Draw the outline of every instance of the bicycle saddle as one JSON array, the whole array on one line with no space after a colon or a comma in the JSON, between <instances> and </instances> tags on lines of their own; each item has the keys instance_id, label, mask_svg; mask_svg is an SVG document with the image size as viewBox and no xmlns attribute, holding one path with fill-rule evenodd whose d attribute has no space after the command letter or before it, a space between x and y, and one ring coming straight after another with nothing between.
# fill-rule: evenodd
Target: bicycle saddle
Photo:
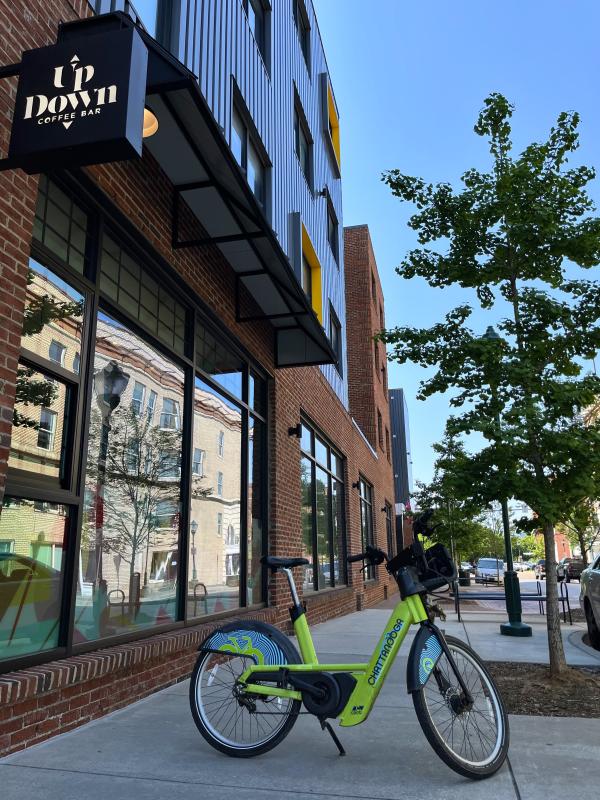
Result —
<instances>
[{"instance_id":1,"label":"bicycle saddle","mask_svg":"<svg viewBox=\"0 0 600 800\"><path fill-rule=\"evenodd\" d=\"M260 561L272 569L287 568L310 564L308 559L300 557L287 557L263 556Z\"/></svg>"}]
</instances>

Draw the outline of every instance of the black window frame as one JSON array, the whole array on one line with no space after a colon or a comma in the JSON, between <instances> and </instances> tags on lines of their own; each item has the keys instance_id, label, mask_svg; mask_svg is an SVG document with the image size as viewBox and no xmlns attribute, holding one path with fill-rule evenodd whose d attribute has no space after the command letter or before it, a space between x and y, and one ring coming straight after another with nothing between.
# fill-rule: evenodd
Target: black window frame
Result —
<instances>
[{"instance_id":1,"label":"black window frame","mask_svg":"<svg viewBox=\"0 0 600 800\"><path fill-rule=\"evenodd\" d=\"M346 458L343 454L307 416L301 414L301 425L310 435L310 451L300 446L300 458L309 460L311 467L311 492L312 554L313 594L338 586L345 586L348 582L348 572L346 568L347 532L345 521L346 497ZM319 589L318 582L318 546L316 482L316 471L317 467L328 475L328 490L329 548L329 584ZM338 551L338 565L340 577L336 583L334 565L334 539L335 533L333 519L333 500L332 483L334 479L341 487L341 496L342 507L340 516L342 527ZM317 458L315 444L317 439L326 447L326 464ZM332 469L332 454L341 466L341 476Z\"/></svg>"},{"instance_id":2,"label":"black window frame","mask_svg":"<svg viewBox=\"0 0 600 800\"><path fill-rule=\"evenodd\" d=\"M361 541L362 553L366 550L367 546L375 547L374 508L374 486L361 474L359 474L359 498ZM364 581L375 580L377 576L375 565L367 565L363 571Z\"/></svg>"},{"instance_id":3,"label":"black window frame","mask_svg":"<svg viewBox=\"0 0 600 800\"><path fill-rule=\"evenodd\" d=\"M396 554L396 547L394 525L394 516L392 504L387 500L385 500L384 509L385 507L386 527L387 554L390 559Z\"/></svg>"},{"instance_id":4,"label":"black window frame","mask_svg":"<svg viewBox=\"0 0 600 800\"><path fill-rule=\"evenodd\" d=\"M336 361L335 365L340 377L343 377L343 357L342 334L342 326L333 306L330 301L329 308L329 339L333 349L336 354ZM334 337L334 330L336 334Z\"/></svg>"},{"instance_id":5,"label":"black window frame","mask_svg":"<svg viewBox=\"0 0 600 800\"><path fill-rule=\"evenodd\" d=\"M335 262L339 269L340 246L339 248L339 221L329 192L325 189L326 201L326 210L327 240ZM332 234L333 227L333 236Z\"/></svg>"},{"instance_id":6,"label":"black window frame","mask_svg":"<svg viewBox=\"0 0 600 800\"><path fill-rule=\"evenodd\" d=\"M236 160L244 174L254 196L261 207L266 217L270 220L271 208L271 162L251 115L245 104L240 90L232 77L232 97L230 125L233 131L234 125L234 116L237 116L244 129L244 139L242 143L241 160ZM251 146L259 159L263 172L263 198L256 194L252 185L248 180L248 160Z\"/></svg>"},{"instance_id":7,"label":"black window frame","mask_svg":"<svg viewBox=\"0 0 600 800\"><path fill-rule=\"evenodd\" d=\"M32 238L31 257L83 295L85 305L81 330L79 374L21 347L20 362L66 385L69 394L64 421L65 462L63 480L8 466L4 497L64 505L68 507L69 513L57 648L0 660L0 674L25 667L122 643L147 638L165 631L198 624L198 617L188 615L187 593L190 534L190 495L192 475L192 427L194 379L196 375L225 397L246 407L242 444L240 541L246 545L246 511L248 503L248 473L247 420L249 415L262 422L265 432L261 444L261 492L260 511L262 522L261 553L267 553L269 408L267 402L261 412L248 406L248 384L250 376L264 383L263 397L268 398L268 374L220 323L218 318L148 243L135 227L88 177L53 176L52 181L88 216L88 231L83 274L60 258L46 244ZM92 385L96 322L99 310L121 323L184 370L185 376L184 404L179 410L183 434L181 461L181 508L178 537L177 617L175 621L79 643L73 641L76 592L83 512L86 500L85 477L89 414L93 397ZM108 298L100 288L102 237L105 231L146 268L152 269L160 283L186 310L186 352L182 355L170 348L151 331ZM196 325L205 326L242 360L245 385L243 401L233 396L195 363ZM262 608L268 603L266 569L261 570L261 602L248 607L245 578L247 568L244 561L240 573L239 602L237 609L203 616L202 621L227 616L249 607Z\"/></svg>"},{"instance_id":8,"label":"black window frame","mask_svg":"<svg viewBox=\"0 0 600 800\"><path fill-rule=\"evenodd\" d=\"M242 5L247 18L249 27L266 70L270 75L271 65L271 53L270 40L271 18L271 10L270 5L262 0L242 0ZM257 28L252 26L250 8L252 8L254 19L260 16L260 23L257 36Z\"/></svg>"},{"instance_id":9,"label":"black window frame","mask_svg":"<svg viewBox=\"0 0 600 800\"><path fill-rule=\"evenodd\" d=\"M301 171L311 192L314 192L314 142L306 116L298 93L294 86L293 123L294 150ZM307 151L307 163L305 171L301 157L300 144L300 131L306 141Z\"/></svg>"},{"instance_id":10,"label":"black window frame","mask_svg":"<svg viewBox=\"0 0 600 800\"><path fill-rule=\"evenodd\" d=\"M311 28L306 8L303 0L292 0L292 9L294 25L306 68L310 77L311 71Z\"/></svg>"}]
</instances>

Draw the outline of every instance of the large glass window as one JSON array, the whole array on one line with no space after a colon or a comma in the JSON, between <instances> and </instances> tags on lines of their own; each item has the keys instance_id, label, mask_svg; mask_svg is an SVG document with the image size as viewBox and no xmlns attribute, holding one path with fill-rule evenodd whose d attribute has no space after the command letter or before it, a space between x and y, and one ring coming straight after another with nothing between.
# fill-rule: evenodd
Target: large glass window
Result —
<instances>
[{"instance_id":1,"label":"large glass window","mask_svg":"<svg viewBox=\"0 0 600 800\"><path fill-rule=\"evenodd\" d=\"M305 592L316 591L342 583L345 579L344 560L344 512L343 459L324 438L316 434L307 423L303 423L301 441L301 504L303 547L303 555L311 561L311 566L306 568L303 587Z\"/></svg>"},{"instance_id":2,"label":"large glass window","mask_svg":"<svg viewBox=\"0 0 600 800\"><path fill-rule=\"evenodd\" d=\"M104 235L102 245L100 287L112 301L116 303L128 314L140 322L163 343L172 348L179 354L183 354L185 339L185 308L144 269L138 263L134 258L111 237Z\"/></svg>"},{"instance_id":3,"label":"large glass window","mask_svg":"<svg viewBox=\"0 0 600 800\"><path fill-rule=\"evenodd\" d=\"M12 670L14 659L48 650L57 658L103 642L193 617L262 602L266 573L259 560L265 551L266 384L224 339L197 323L195 336L191 336L193 311L184 297L170 293L167 278L152 264L151 255L127 250L113 237L89 243L94 231L103 230L102 212L89 207L85 214L64 190L42 177L32 246L4 503L0 521L0 663ZM188 573L181 575L180 552L188 551ZM97 305L100 310L88 326L89 308Z\"/></svg>"},{"instance_id":4,"label":"large glass window","mask_svg":"<svg viewBox=\"0 0 600 800\"><path fill-rule=\"evenodd\" d=\"M85 268L86 242L88 219L83 210L76 204L53 182L42 175L39 182L38 196L33 231L34 238L55 255L79 273L83 274Z\"/></svg>"},{"instance_id":5,"label":"large glass window","mask_svg":"<svg viewBox=\"0 0 600 800\"><path fill-rule=\"evenodd\" d=\"M373 509L373 486L361 476L359 481L360 503L361 542L363 553L368 545L374 546ZM369 564L364 572L365 579L375 579L375 567Z\"/></svg>"},{"instance_id":6,"label":"large glass window","mask_svg":"<svg viewBox=\"0 0 600 800\"><path fill-rule=\"evenodd\" d=\"M241 529L242 475L242 408L200 378L195 378L193 437L194 449L206 451L209 465L219 463L219 469L208 469L203 477L195 477L192 488L191 519L196 526L195 545L196 552L190 554L192 577L201 587L192 586L190 602L194 605L194 597L201 595L204 599L203 604L189 609L192 616L237 608L240 604L240 581L241 547L239 538L230 543L226 534L230 527L237 531ZM227 458L224 462L217 459L218 449L227 447Z\"/></svg>"},{"instance_id":7,"label":"large glass window","mask_svg":"<svg viewBox=\"0 0 600 800\"><path fill-rule=\"evenodd\" d=\"M52 509L37 506L34 501L5 496L0 519L0 659L14 658L54 648L58 645L63 580L64 554L67 545L70 519L68 506L59 506Z\"/></svg>"},{"instance_id":8,"label":"large glass window","mask_svg":"<svg viewBox=\"0 0 600 800\"><path fill-rule=\"evenodd\" d=\"M178 480L182 443L179 409L183 404L184 375L182 370L126 327L104 313L98 314L93 366L94 373L86 471L86 499L81 538L75 617L75 633L80 642L98 639L176 620L177 557L170 555L178 551L181 484ZM142 382L156 392L163 410L158 421L139 413L139 386Z\"/></svg>"}]
</instances>

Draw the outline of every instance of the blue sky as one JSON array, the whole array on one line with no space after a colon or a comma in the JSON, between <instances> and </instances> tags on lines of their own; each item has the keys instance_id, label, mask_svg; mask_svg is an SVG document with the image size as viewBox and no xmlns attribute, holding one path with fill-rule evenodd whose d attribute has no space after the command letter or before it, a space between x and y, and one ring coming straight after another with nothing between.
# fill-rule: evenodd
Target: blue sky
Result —
<instances>
[{"instance_id":1,"label":"blue sky","mask_svg":"<svg viewBox=\"0 0 600 800\"><path fill-rule=\"evenodd\" d=\"M431 290L423 280L404 281L393 272L407 250L416 244L414 233L405 226L412 209L393 197L380 180L381 172L392 167L434 182L449 181L457 187L460 175L470 166L486 169L489 163L485 141L473 133L473 125L486 95L500 90L517 107L513 120L513 141L518 149L534 140L543 140L560 110L578 110L581 115L581 146L574 161L600 168L600 4L595 0L504 0L500 2L428 0L313 0L341 117L344 225L369 224L386 299L387 325L429 326L439 320L448 309L473 298L464 290ZM430 445L441 438L449 411L448 398L437 396L421 403L414 398L424 371L415 366L390 364L390 387L404 387L409 405L414 478L427 480L432 476L433 454ZM477 311L472 318L473 327L482 331L498 319L498 313ZM591 195L600 202L600 179L591 184Z\"/></svg>"}]
</instances>

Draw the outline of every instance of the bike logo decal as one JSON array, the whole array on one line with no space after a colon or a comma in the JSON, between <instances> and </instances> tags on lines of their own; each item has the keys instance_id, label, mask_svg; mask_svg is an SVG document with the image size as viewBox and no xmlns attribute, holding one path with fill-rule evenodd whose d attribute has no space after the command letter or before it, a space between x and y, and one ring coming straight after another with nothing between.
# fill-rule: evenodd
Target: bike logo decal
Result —
<instances>
[{"instance_id":1,"label":"bike logo decal","mask_svg":"<svg viewBox=\"0 0 600 800\"><path fill-rule=\"evenodd\" d=\"M353 715L359 715L363 713L364 709L364 705L359 705L361 706L353 706L351 713Z\"/></svg>"},{"instance_id":2,"label":"bike logo decal","mask_svg":"<svg viewBox=\"0 0 600 800\"><path fill-rule=\"evenodd\" d=\"M442 648L436 636L432 633L427 639L420 657L419 670L419 681L422 686L426 683L432 670L433 670L438 660L442 653Z\"/></svg>"},{"instance_id":3,"label":"bike logo decal","mask_svg":"<svg viewBox=\"0 0 600 800\"><path fill-rule=\"evenodd\" d=\"M392 629L388 631L384 634L384 642L376 662L368 679L368 685L375 686L379 679L386 661L394 645L395 639L405 623L401 619L397 619Z\"/></svg>"},{"instance_id":4,"label":"bike logo decal","mask_svg":"<svg viewBox=\"0 0 600 800\"><path fill-rule=\"evenodd\" d=\"M288 662L285 656L279 647L266 635L256 631L239 629L232 631L217 631L204 643L203 648L244 655L251 657L257 665L276 665Z\"/></svg>"}]
</instances>

